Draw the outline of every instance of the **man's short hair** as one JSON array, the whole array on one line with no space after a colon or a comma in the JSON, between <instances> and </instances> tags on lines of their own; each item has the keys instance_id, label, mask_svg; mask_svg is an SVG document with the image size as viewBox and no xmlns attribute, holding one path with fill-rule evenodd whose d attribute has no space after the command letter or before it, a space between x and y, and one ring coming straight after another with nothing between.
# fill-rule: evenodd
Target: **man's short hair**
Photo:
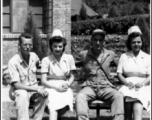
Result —
<instances>
[{"instance_id":1,"label":"man's short hair","mask_svg":"<svg viewBox=\"0 0 152 120\"><path fill-rule=\"evenodd\" d=\"M32 35L29 33L22 33L19 37L19 44L23 43L22 42L22 38L24 37L25 38L29 38L33 39Z\"/></svg>"}]
</instances>

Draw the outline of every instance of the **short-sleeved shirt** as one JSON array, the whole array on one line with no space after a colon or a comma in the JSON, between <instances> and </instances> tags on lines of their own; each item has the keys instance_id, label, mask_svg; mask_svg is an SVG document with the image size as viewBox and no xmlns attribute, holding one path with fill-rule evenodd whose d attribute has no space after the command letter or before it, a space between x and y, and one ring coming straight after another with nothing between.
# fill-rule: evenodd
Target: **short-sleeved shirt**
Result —
<instances>
[{"instance_id":1,"label":"short-sleeved shirt","mask_svg":"<svg viewBox=\"0 0 152 120\"><path fill-rule=\"evenodd\" d=\"M82 86L99 86L104 87L108 85L113 86L109 81L105 74L100 68L99 64L97 62L92 56L94 56L93 51L92 53L92 49L88 49L90 50L86 50L81 52L80 53L76 60L77 63L81 63L83 66L84 75L85 81ZM112 51L105 49L103 49L103 51L100 56L98 61L99 61L100 64L106 73L108 77L109 76L111 69L110 64L114 59L117 55Z\"/></svg>"},{"instance_id":2,"label":"short-sleeved shirt","mask_svg":"<svg viewBox=\"0 0 152 120\"><path fill-rule=\"evenodd\" d=\"M37 83L36 74L36 69L37 71L36 65L39 60L38 56L33 52L30 52L29 63L29 65L27 65L27 64L24 60L20 52L19 53L12 57L9 62L8 64L8 68L11 79L11 83L18 82L19 82L25 85L33 85Z\"/></svg>"},{"instance_id":3,"label":"short-sleeved shirt","mask_svg":"<svg viewBox=\"0 0 152 120\"><path fill-rule=\"evenodd\" d=\"M63 54L61 58L60 63L57 61L53 54L50 55L42 59L41 72L42 73L46 73L53 78L54 76L54 78L58 77L62 77L63 75L63 77L69 74L71 70L75 70L76 69L74 59L72 55L63 53Z\"/></svg>"},{"instance_id":4,"label":"short-sleeved shirt","mask_svg":"<svg viewBox=\"0 0 152 120\"><path fill-rule=\"evenodd\" d=\"M136 73L134 72L138 73L147 74L149 75L151 73L150 70L150 65L151 67L150 62L151 64L150 59L150 55L149 55L145 53L141 50L140 51L137 57L135 57L132 51L130 51L121 55L118 66L117 71L117 73L121 73L125 74L130 73Z\"/></svg>"}]
</instances>

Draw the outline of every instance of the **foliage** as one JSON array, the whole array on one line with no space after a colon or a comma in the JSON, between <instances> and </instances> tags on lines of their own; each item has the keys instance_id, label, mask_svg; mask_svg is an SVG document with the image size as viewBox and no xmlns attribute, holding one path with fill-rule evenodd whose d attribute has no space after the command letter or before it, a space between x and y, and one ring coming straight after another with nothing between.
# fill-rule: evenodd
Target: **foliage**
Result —
<instances>
[{"instance_id":1,"label":"foliage","mask_svg":"<svg viewBox=\"0 0 152 120\"><path fill-rule=\"evenodd\" d=\"M99 0L82 0L95 11L97 12L97 10L99 6L98 7L99 3Z\"/></svg>"},{"instance_id":2,"label":"foliage","mask_svg":"<svg viewBox=\"0 0 152 120\"><path fill-rule=\"evenodd\" d=\"M130 15L141 14L145 13L144 12L142 7L136 4L134 6L133 4Z\"/></svg>"},{"instance_id":3,"label":"foliage","mask_svg":"<svg viewBox=\"0 0 152 120\"><path fill-rule=\"evenodd\" d=\"M115 53L119 56L126 51L126 47L125 43L126 39L126 36L122 37L123 36L118 36L118 35L116 36L110 36L105 39L105 43L104 45L106 49L107 47L107 49L115 51ZM77 38L79 37L75 38L72 38L71 43L71 52L75 59L78 55L78 54L80 51L89 49L91 47L90 40L89 40L91 36L88 36L88 39L87 37L83 38L81 35L81 37Z\"/></svg>"},{"instance_id":4,"label":"foliage","mask_svg":"<svg viewBox=\"0 0 152 120\"><path fill-rule=\"evenodd\" d=\"M143 49L146 53L150 54L150 29L147 24L145 18L141 16L141 17L138 18L136 22L136 25L138 25L142 32L144 41L143 42L144 49Z\"/></svg>"},{"instance_id":5,"label":"foliage","mask_svg":"<svg viewBox=\"0 0 152 120\"><path fill-rule=\"evenodd\" d=\"M80 19L82 20L86 20L87 18L86 7L85 9L84 3L82 3L80 11Z\"/></svg>"},{"instance_id":6,"label":"foliage","mask_svg":"<svg viewBox=\"0 0 152 120\"><path fill-rule=\"evenodd\" d=\"M93 20L86 20L84 21L72 22L71 30L71 34L74 35L91 35L92 31L97 28L103 29L102 28L109 34L127 34L127 32L128 28L135 24L136 21L139 16L143 16L146 20L147 23L150 23L149 20L150 22L150 16L148 15L136 15L132 16L128 16L113 18L102 19L101 17L101 19ZM147 24L149 25L151 24Z\"/></svg>"},{"instance_id":7,"label":"foliage","mask_svg":"<svg viewBox=\"0 0 152 120\"><path fill-rule=\"evenodd\" d=\"M29 33L33 36L33 50L39 57L41 59L46 56L47 52L47 50L48 50L46 45L44 41L43 43L39 33L35 23L34 24L33 15L31 11L30 11L27 18L24 28L24 32Z\"/></svg>"},{"instance_id":8,"label":"foliage","mask_svg":"<svg viewBox=\"0 0 152 120\"><path fill-rule=\"evenodd\" d=\"M149 8L150 0L116 0L118 1L112 0L82 0L90 7L100 15L103 15L108 13L110 11L108 10L112 8L110 7L115 7L115 9L117 9L120 17L121 16L130 15L130 7L131 9L133 5L137 6L141 6L139 7L144 11L142 12L148 14L150 13ZM133 13L135 14L139 14L138 10L137 13Z\"/></svg>"},{"instance_id":9,"label":"foliage","mask_svg":"<svg viewBox=\"0 0 152 120\"><path fill-rule=\"evenodd\" d=\"M110 18L114 17L118 17L119 15L119 13L117 9L115 8L117 7L112 6L109 11L108 16Z\"/></svg>"}]
</instances>

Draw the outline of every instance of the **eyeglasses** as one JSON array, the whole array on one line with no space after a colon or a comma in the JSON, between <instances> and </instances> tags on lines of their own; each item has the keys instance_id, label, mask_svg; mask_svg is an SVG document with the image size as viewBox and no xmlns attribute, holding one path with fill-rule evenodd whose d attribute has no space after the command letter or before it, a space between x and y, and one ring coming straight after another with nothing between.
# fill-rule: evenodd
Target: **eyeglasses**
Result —
<instances>
[{"instance_id":1,"label":"eyeglasses","mask_svg":"<svg viewBox=\"0 0 152 120\"><path fill-rule=\"evenodd\" d=\"M33 44L20 44L24 47L33 47Z\"/></svg>"}]
</instances>

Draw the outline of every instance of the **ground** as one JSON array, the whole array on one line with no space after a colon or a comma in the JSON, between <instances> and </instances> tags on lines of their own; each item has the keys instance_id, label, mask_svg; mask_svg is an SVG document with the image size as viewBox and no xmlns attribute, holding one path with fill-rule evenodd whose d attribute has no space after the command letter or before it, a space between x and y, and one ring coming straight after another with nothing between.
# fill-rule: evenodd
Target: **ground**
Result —
<instances>
[{"instance_id":1,"label":"ground","mask_svg":"<svg viewBox=\"0 0 152 120\"><path fill-rule=\"evenodd\" d=\"M16 118L16 114L14 104L14 102L10 100L8 93L9 89L9 86L7 87L2 86L2 96L1 94L2 98L2 120L17 120ZM108 110L101 110L100 113L101 116L100 117L101 120L112 120L110 113L110 111ZM76 117L75 111L73 112L68 111L63 117L62 120L77 120ZM89 112L90 120L95 120L96 118L96 111L94 110L90 110ZM143 116L143 120L150 120L149 117L151 116L145 111L144 110ZM43 119L44 120L49 120L48 114L45 113ZM32 111L32 110L29 110L30 115L31 117Z\"/></svg>"}]
</instances>

